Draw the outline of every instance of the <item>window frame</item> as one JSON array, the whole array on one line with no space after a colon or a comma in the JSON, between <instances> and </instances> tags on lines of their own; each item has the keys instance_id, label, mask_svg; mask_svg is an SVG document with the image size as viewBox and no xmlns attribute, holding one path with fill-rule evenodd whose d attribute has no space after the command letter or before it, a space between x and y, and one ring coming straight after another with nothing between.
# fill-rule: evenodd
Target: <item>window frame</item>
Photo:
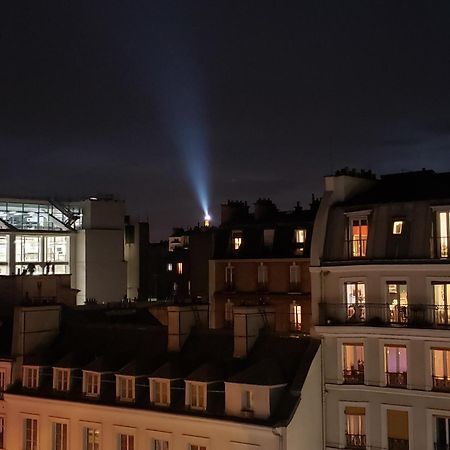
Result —
<instances>
[{"instance_id":1,"label":"window frame","mask_svg":"<svg viewBox=\"0 0 450 450\"><path fill-rule=\"evenodd\" d=\"M27 365L22 365L22 386L27 389L38 389L40 385L40 378L41 366Z\"/></svg>"},{"instance_id":2,"label":"window frame","mask_svg":"<svg viewBox=\"0 0 450 450\"><path fill-rule=\"evenodd\" d=\"M83 394L87 397L99 397L101 392L101 375L99 372L91 371L83 371ZM92 379L93 377L97 378L95 383L92 383ZM91 388L95 387L95 389Z\"/></svg>"},{"instance_id":3,"label":"window frame","mask_svg":"<svg viewBox=\"0 0 450 450\"><path fill-rule=\"evenodd\" d=\"M136 398L136 377L132 376L120 375L116 375L116 396L119 401L128 402L134 402ZM123 390L123 383L125 383L125 390ZM122 395L124 393L127 395ZM131 397L128 395L131 394Z\"/></svg>"},{"instance_id":4,"label":"window frame","mask_svg":"<svg viewBox=\"0 0 450 450\"><path fill-rule=\"evenodd\" d=\"M53 389L60 392L66 392L70 390L71 386L71 368L63 368L53 367Z\"/></svg>"},{"instance_id":5,"label":"window frame","mask_svg":"<svg viewBox=\"0 0 450 450\"><path fill-rule=\"evenodd\" d=\"M22 416L22 440L23 450L39 450L40 429L39 416L26 414ZM31 425L30 434L32 439L28 439L29 430L28 429L28 421Z\"/></svg>"},{"instance_id":6,"label":"window frame","mask_svg":"<svg viewBox=\"0 0 450 450\"><path fill-rule=\"evenodd\" d=\"M170 380L166 379L158 378L149 378L150 382L150 401L154 404L158 406L170 406ZM164 389L162 391L161 388L163 385ZM165 396L165 401L163 400Z\"/></svg>"},{"instance_id":7,"label":"window frame","mask_svg":"<svg viewBox=\"0 0 450 450\"><path fill-rule=\"evenodd\" d=\"M70 445L70 422L68 419L64 419L52 417L50 417L51 425L51 438L52 450L68 450ZM62 446L58 447L56 440L56 427L59 426L66 427L65 438L65 443L61 441Z\"/></svg>"},{"instance_id":8,"label":"window frame","mask_svg":"<svg viewBox=\"0 0 450 450\"><path fill-rule=\"evenodd\" d=\"M203 411L207 409L207 384L202 382L198 382L188 381L189 388L188 397L189 402L188 406L192 409L199 410L203 410Z\"/></svg>"}]
</instances>

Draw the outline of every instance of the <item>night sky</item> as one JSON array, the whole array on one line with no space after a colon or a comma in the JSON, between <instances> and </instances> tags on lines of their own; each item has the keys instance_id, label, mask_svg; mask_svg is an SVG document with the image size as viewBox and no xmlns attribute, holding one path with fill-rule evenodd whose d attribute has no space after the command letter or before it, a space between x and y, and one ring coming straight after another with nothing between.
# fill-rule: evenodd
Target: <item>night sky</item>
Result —
<instances>
[{"instance_id":1,"label":"night sky","mask_svg":"<svg viewBox=\"0 0 450 450\"><path fill-rule=\"evenodd\" d=\"M129 212L139 219L149 219L152 241L168 235L172 226L194 224L203 216L200 197L205 196L216 219L221 201L234 198L253 202L259 197L270 197L284 209L292 208L298 199L306 206L312 193L322 194L323 176L345 166L371 169L378 173L429 168L441 171L450 170L450 1L356 0L265 1L227 0L145 0L141 1L57 0L18 2L2 2L0 9L0 104L1 195L76 197L110 192L127 201Z\"/></svg>"}]
</instances>

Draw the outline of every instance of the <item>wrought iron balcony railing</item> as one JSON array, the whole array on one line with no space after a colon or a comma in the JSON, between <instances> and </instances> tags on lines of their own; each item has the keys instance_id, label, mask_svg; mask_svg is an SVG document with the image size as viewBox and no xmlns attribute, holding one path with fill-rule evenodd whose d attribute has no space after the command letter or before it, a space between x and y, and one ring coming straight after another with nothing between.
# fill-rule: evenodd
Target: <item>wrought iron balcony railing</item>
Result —
<instances>
[{"instance_id":1,"label":"wrought iron balcony railing","mask_svg":"<svg viewBox=\"0 0 450 450\"><path fill-rule=\"evenodd\" d=\"M351 369L349 370L343 370L343 376L345 385L346 384L364 384L364 371L362 370L357 370Z\"/></svg>"},{"instance_id":2,"label":"wrought iron balcony railing","mask_svg":"<svg viewBox=\"0 0 450 450\"><path fill-rule=\"evenodd\" d=\"M407 386L407 373L405 372L386 372L386 385L390 387L406 388Z\"/></svg>"},{"instance_id":3,"label":"wrought iron balcony railing","mask_svg":"<svg viewBox=\"0 0 450 450\"><path fill-rule=\"evenodd\" d=\"M433 389L437 391L450 392L450 379L446 377L441 377L433 376Z\"/></svg>"},{"instance_id":4,"label":"wrought iron balcony railing","mask_svg":"<svg viewBox=\"0 0 450 450\"><path fill-rule=\"evenodd\" d=\"M357 304L331 303L321 303L319 306L320 315L319 320L319 325L349 325L364 324L372 326L400 326L422 328L450 328L450 305L437 305L415 304L400 306L395 306L384 303L361 303Z\"/></svg>"},{"instance_id":5,"label":"wrought iron balcony railing","mask_svg":"<svg viewBox=\"0 0 450 450\"><path fill-rule=\"evenodd\" d=\"M346 433L346 447L349 449L365 449L366 447L366 435L356 434L350 434Z\"/></svg>"},{"instance_id":6,"label":"wrought iron balcony railing","mask_svg":"<svg viewBox=\"0 0 450 450\"><path fill-rule=\"evenodd\" d=\"M435 443L434 445L434 449L437 450L450 450L450 444L442 443Z\"/></svg>"},{"instance_id":7,"label":"wrought iron balcony railing","mask_svg":"<svg viewBox=\"0 0 450 450\"><path fill-rule=\"evenodd\" d=\"M409 450L409 442L407 439L389 438L388 439L388 450Z\"/></svg>"}]
</instances>

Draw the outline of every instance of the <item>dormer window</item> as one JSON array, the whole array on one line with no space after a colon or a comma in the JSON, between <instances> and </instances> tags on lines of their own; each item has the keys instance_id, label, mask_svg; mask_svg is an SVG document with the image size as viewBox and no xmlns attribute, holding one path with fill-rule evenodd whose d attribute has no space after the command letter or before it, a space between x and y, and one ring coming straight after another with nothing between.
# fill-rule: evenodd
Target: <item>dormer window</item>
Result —
<instances>
[{"instance_id":1,"label":"dormer window","mask_svg":"<svg viewBox=\"0 0 450 450\"><path fill-rule=\"evenodd\" d=\"M392 234L395 235L401 235L403 231L404 223L404 221L402 220L395 220L393 221Z\"/></svg>"},{"instance_id":2,"label":"dormer window","mask_svg":"<svg viewBox=\"0 0 450 450\"><path fill-rule=\"evenodd\" d=\"M160 380L153 379L151 382L150 401L156 405L167 406L170 404L170 382L167 380Z\"/></svg>"},{"instance_id":3,"label":"dormer window","mask_svg":"<svg viewBox=\"0 0 450 450\"><path fill-rule=\"evenodd\" d=\"M116 376L116 397L121 401L126 401L131 402L135 400L135 381L134 377L122 376Z\"/></svg>"},{"instance_id":4,"label":"dormer window","mask_svg":"<svg viewBox=\"0 0 450 450\"><path fill-rule=\"evenodd\" d=\"M349 245L349 253L350 257L355 258L367 257L368 226L368 215L359 213L357 216L353 214L349 215L348 241Z\"/></svg>"},{"instance_id":5,"label":"dormer window","mask_svg":"<svg viewBox=\"0 0 450 450\"><path fill-rule=\"evenodd\" d=\"M83 374L83 392L85 396L92 397L98 397L100 394L100 374L96 372L92 372L84 371Z\"/></svg>"},{"instance_id":6,"label":"dormer window","mask_svg":"<svg viewBox=\"0 0 450 450\"><path fill-rule=\"evenodd\" d=\"M37 366L23 366L23 377L22 381L23 387L30 389L37 389L39 386L39 367Z\"/></svg>"},{"instance_id":7,"label":"dormer window","mask_svg":"<svg viewBox=\"0 0 450 450\"><path fill-rule=\"evenodd\" d=\"M232 247L234 251L238 251L240 248L242 244L242 231L238 230L234 230L232 233Z\"/></svg>"},{"instance_id":8,"label":"dormer window","mask_svg":"<svg viewBox=\"0 0 450 450\"><path fill-rule=\"evenodd\" d=\"M176 265L177 271L177 273L181 275L183 272L183 264L182 262L178 262Z\"/></svg>"},{"instance_id":9,"label":"dormer window","mask_svg":"<svg viewBox=\"0 0 450 450\"><path fill-rule=\"evenodd\" d=\"M70 388L70 369L64 368L53 368L53 389L59 391L68 391Z\"/></svg>"},{"instance_id":10,"label":"dormer window","mask_svg":"<svg viewBox=\"0 0 450 450\"><path fill-rule=\"evenodd\" d=\"M188 406L193 409L206 410L206 386L204 383L200 383L188 382Z\"/></svg>"},{"instance_id":11,"label":"dormer window","mask_svg":"<svg viewBox=\"0 0 450 450\"><path fill-rule=\"evenodd\" d=\"M301 244L305 243L306 239L306 229L296 229L295 232L295 243L300 244Z\"/></svg>"}]
</instances>

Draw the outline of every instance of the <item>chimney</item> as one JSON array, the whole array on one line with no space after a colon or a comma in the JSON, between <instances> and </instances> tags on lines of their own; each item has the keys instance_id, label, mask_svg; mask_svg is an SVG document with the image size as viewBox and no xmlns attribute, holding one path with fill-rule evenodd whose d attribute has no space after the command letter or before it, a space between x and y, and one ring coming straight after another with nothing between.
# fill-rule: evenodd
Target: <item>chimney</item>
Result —
<instances>
[{"instance_id":1,"label":"chimney","mask_svg":"<svg viewBox=\"0 0 450 450\"><path fill-rule=\"evenodd\" d=\"M174 305L168 307L168 351L173 352L179 352L187 339L193 327L208 327L208 322L209 312L207 304L203 305Z\"/></svg>"},{"instance_id":2,"label":"chimney","mask_svg":"<svg viewBox=\"0 0 450 450\"><path fill-rule=\"evenodd\" d=\"M275 328L275 308L267 305L263 305L261 306L241 306L233 308L234 324L234 357L239 358L245 358L251 350L259 335L260 330L266 328L272 330Z\"/></svg>"}]
</instances>

